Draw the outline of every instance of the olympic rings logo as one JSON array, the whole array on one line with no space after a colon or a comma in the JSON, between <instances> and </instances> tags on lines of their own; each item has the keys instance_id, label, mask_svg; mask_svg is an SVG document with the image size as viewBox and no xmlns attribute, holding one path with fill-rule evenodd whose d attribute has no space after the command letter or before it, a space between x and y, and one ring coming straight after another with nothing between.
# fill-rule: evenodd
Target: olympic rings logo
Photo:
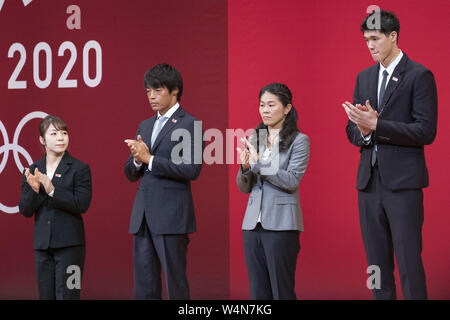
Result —
<instances>
[{"instance_id":1,"label":"olympic rings logo","mask_svg":"<svg viewBox=\"0 0 450 320\"><path fill-rule=\"evenodd\" d=\"M28 114L20 121L15 131L13 138L13 142L14 143L10 144L7 132L5 126L0 119L0 131L3 137L4 145L0 147L0 155L4 154L3 158L0 163L0 175L5 167L8 160L9 155L9 151L12 151L16 165L21 175L23 172L24 168L19 157L19 153L26 159L29 166L34 162L28 152L22 147L18 143L20 133L25 124L31 120L37 118L44 118L48 115L44 112L36 111ZM4 205L0 201L0 210L8 214L14 214L20 211L18 206L13 207L9 207Z\"/></svg>"}]
</instances>

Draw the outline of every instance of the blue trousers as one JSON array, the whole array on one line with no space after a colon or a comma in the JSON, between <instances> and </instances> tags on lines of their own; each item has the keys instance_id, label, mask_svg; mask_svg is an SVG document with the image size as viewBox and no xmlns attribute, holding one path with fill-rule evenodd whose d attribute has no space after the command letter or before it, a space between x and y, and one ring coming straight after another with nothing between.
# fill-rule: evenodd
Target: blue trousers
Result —
<instances>
[{"instance_id":1,"label":"blue trousers","mask_svg":"<svg viewBox=\"0 0 450 320\"><path fill-rule=\"evenodd\" d=\"M134 280L135 298L140 300L155 299L162 299L162 287L161 270L164 270L167 295L168 299L181 300L185 300L190 299L189 286L186 272L187 268L187 253L189 238L187 234L155 234L150 231L144 218L142 224L138 232L134 236Z\"/></svg>"}]
</instances>

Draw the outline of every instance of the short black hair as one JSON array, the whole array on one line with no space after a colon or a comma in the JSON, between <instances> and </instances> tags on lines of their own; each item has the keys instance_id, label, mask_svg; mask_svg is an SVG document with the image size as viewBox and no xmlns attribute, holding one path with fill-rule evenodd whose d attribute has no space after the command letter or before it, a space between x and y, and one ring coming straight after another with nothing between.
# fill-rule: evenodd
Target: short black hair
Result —
<instances>
[{"instance_id":1,"label":"short black hair","mask_svg":"<svg viewBox=\"0 0 450 320\"><path fill-rule=\"evenodd\" d=\"M40 136L44 138L45 134L47 131L50 125L53 125L57 130L68 131L67 125L66 124L62 119L57 116L53 115L47 115L46 117L41 120L39 127L39 132Z\"/></svg>"},{"instance_id":2,"label":"short black hair","mask_svg":"<svg viewBox=\"0 0 450 320\"><path fill-rule=\"evenodd\" d=\"M146 71L144 78L144 88L153 88L155 89L165 87L168 89L169 93L178 88L177 101L179 102L181 98L183 90L183 83L181 75L179 71L172 66L166 63L163 63L156 65Z\"/></svg>"},{"instance_id":3,"label":"short black hair","mask_svg":"<svg viewBox=\"0 0 450 320\"><path fill-rule=\"evenodd\" d=\"M361 24L360 30L364 33L366 31L375 31L377 30L384 34L388 37L394 30L397 34L397 43L399 36L400 28L400 24L398 19L394 12L387 11L383 10L373 12L367 16L365 18ZM379 14L380 20L380 28L376 28L372 25L374 20L376 25L376 19L374 16L375 14ZM371 23L367 23L370 18Z\"/></svg>"},{"instance_id":4,"label":"short black hair","mask_svg":"<svg viewBox=\"0 0 450 320\"><path fill-rule=\"evenodd\" d=\"M290 90L285 84L281 83L272 83L267 85L261 89L259 95L259 99L261 99L261 96L266 92L268 92L274 95L276 95L285 108L288 104L292 104L292 94Z\"/></svg>"}]
</instances>

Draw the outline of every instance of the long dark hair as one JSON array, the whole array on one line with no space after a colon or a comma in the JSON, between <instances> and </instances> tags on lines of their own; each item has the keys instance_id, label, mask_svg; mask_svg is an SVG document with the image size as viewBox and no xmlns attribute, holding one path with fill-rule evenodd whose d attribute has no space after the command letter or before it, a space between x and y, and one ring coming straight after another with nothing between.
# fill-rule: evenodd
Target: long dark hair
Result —
<instances>
[{"instance_id":1,"label":"long dark hair","mask_svg":"<svg viewBox=\"0 0 450 320\"><path fill-rule=\"evenodd\" d=\"M300 130L297 126L297 121L298 117L294 106L292 106L286 117L283 123L282 128L279 135L279 151L281 152L286 151L294 140ZM268 92L276 96L280 101L285 108L288 104L292 104L292 94L289 88L285 84L279 83L272 83L262 88L259 94L259 100L264 93ZM254 133L256 136L256 148L259 149L259 136L260 130L266 130L268 136L268 128L262 121L256 128Z\"/></svg>"}]
</instances>

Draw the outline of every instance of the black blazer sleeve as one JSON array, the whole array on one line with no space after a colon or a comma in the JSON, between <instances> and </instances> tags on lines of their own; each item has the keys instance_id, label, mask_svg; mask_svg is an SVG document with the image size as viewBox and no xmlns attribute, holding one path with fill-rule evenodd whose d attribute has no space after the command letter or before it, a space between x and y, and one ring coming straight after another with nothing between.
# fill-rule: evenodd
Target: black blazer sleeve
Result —
<instances>
[{"instance_id":1,"label":"black blazer sleeve","mask_svg":"<svg viewBox=\"0 0 450 320\"><path fill-rule=\"evenodd\" d=\"M33 216L34 213L37 212L44 203L48 198L44 188L41 183L39 193L36 193L29 185L25 176L25 169L22 176L21 191L21 197L19 203L19 212L24 216L28 218ZM30 172L34 172L35 166L30 166Z\"/></svg>"},{"instance_id":2,"label":"black blazer sleeve","mask_svg":"<svg viewBox=\"0 0 450 320\"><path fill-rule=\"evenodd\" d=\"M125 174L128 180L132 182L138 181L144 174L145 170L147 167L147 165L143 164L138 170L134 164L134 159L133 155L130 155L130 156L126 163L125 164ZM138 129L135 138L136 140L138 135L143 135L141 128L142 128L142 122L138 127Z\"/></svg>"},{"instance_id":3,"label":"black blazer sleeve","mask_svg":"<svg viewBox=\"0 0 450 320\"><path fill-rule=\"evenodd\" d=\"M88 209L91 201L92 193L92 185L90 169L88 165L80 162L80 168L75 173L73 177L73 191L67 189L62 186L55 186L54 194L52 200L52 206L57 209L64 210L71 213L80 214L85 213Z\"/></svg>"}]
</instances>

